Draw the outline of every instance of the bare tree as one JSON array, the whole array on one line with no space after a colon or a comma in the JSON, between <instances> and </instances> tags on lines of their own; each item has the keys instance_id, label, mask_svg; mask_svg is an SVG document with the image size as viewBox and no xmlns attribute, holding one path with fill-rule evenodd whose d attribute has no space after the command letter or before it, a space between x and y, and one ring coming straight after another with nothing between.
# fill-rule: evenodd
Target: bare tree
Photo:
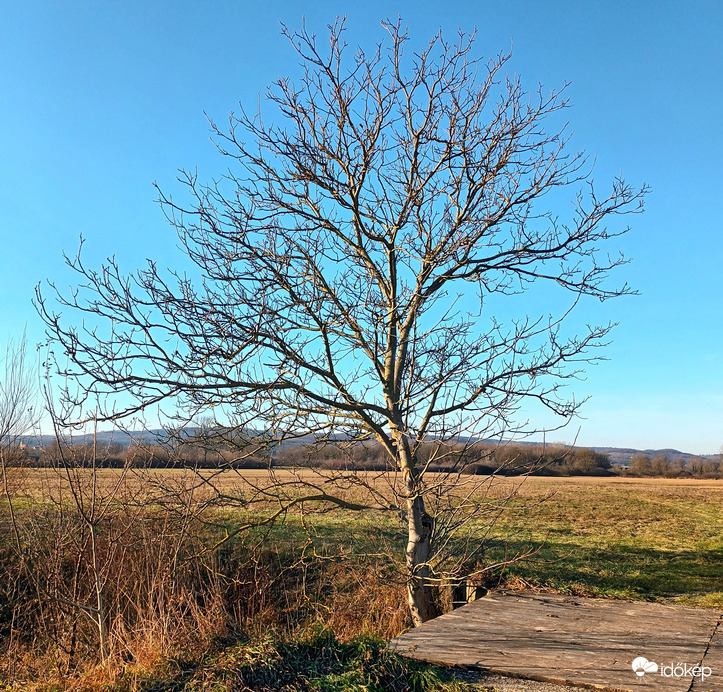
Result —
<instances>
[{"instance_id":1,"label":"bare tree","mask_svg":"<svg viewBox=\"0 0 723 692\"><path fill-rule=\"evenodd\" d=\"M397 510L405 525L409 605L416 624L436 614L428 586L435 577L436 554L459 525L447 518L473 495L463 490L450 500L451 485L426 472L454 447L453 475L461 468L459 445L517 430L516 413L525 401L536 401L568 422L581 404L560 385L596 357L594 348L604 343L611 325L568 330L565 323L573 308L591 298L603 300L629 293L627 286L610 286L609 273L626 260L607 246L627 228L614 222L616 216L640 210L646 188L635 189L618 178L602 197L594 189L586 155L571 152L561 114L567 104L563 91L526 93L517 77L504 73L509 54L483 61L472 56L473 38L462 33L451 43L438 33L421 52L405 53L408 39L400 23L383 23L387 38L370 52L347 50L339 20L324 43L306 31L284 31L303 64L299 82L280 78L267 93L276 125L241 108L226 132L211 122L218 148L234 167L222 180L203 186L192 172L182 175L192 201L182 204L161 193L160 200L200 278L197 282L182 273L163 274L155 262L134 274L124 274L113 259L97 271L86 267L79 256L67 260L80 276L80 287L70 295L55 291L64 315L39 292L39 308L54 339L61 343L70 364L60 369L83 384L84 392L111 401L106 418L127 416L168 401L192 415L215 410L220 425L248 435L261 432L276 442L309 434L320 440L376 440L386 451L391 472L400 480L393 494L354 506ZM551 314L530 314L529 303L515 298L547 285ZM289 500L344 504L328 487ZM572 210L564 219L554 209L565 191ZM437 452L419 457L420 447L433 441Z\"/></svg>"},{"instance_id":2,"label":"bare tree","mask_svg":"<svg viewBox=\"0 0 723 692\"><path fill-rule=\"evenodd\" d=\"M0 460L2 464L4 482L5 482L6 468L11 456L17 455L22 437L31 433L34 425L37 421L38 373L33 371L33 365L27 356L27 340L24 333L18 342L10 340L7 345L1 362L0 377Z\"/></svg>"},{"instance_id":3,"label":"bare tree","mask_svg":"<svg viewBox=\"0 0 723 692\"><path fill-rule=\"evenodd\" d=\"M99 452L95 425L92 446L78 449L60 425L48 386L44 390L46 407L55 435L55 443L44 450L43 466L32 475L32 482L12 488L8 482L8 455L2 454L3 491L15 551L26 577L32 584L37 594L38 609L52 624L56 634L65 634L63 625L69 620L70 643L67 649L69 660L73 658L76 641L76 613L83 613L91 619L96 629L100 659L105 663L108 652L107 619L103 594L110 564L118 542L118 531L110 528L111 520L127 510L119 497L125 486L127 466L101 484L98 475ZM35 395L35 387L29 382L27 386L28 397ZM102 526L106 529L103 540L98 540Z\"/></svg>"},{"instance_id":4,"label":"bare tree","mask_svg":"<svg viewBox=\"0 0 723 692\"><path fill-rule=\"evenodd\" d=\"M19 341L8 340L4 354L0 353L0 491L10 510L12 498L22 489L24 483L25 469L21 468L25 455L22 449L22 436L31 434L37 419L36 405L38 396L37 376L27 355L27 341L24 332ZM8 596L12 587L12 568L7 569L3 564L2 575L3 586L0 590L0 599L12 602ZM2 506L0 513L0 530L7 531L6 519L11 517ZM14 641L12 625L10 631L10 642ZM13 623L16 611L13 608Z\"/></svg>"}]
</instances>

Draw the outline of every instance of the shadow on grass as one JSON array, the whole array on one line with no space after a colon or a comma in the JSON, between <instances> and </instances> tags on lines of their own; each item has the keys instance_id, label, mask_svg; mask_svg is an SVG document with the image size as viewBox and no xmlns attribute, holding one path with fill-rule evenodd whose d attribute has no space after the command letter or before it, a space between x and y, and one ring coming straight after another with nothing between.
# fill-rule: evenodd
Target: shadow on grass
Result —
<instances>
[{"instance_id":1,"label":"shadow on grass","mask_svg":"<svg viewBox=\"0 0 723 692\"><path fill-rule=\"evenodd\" d=\"M693 596L723 592L723 550L665 550L642 547L627 543L618 543L601 548L581 545L570 540L560 541L551 539L544 542L495 540L489 542L488 557L497 558L526 550L539 548L539 552L527 560L509 566L504 573L506 577L517 576L534 585L564 591L612 597L648 600L662 599L684 595Z\"/></svg>"},{"instance_id":2,"label":"shadow on grass","mask_svg":"<svg viewBox=\"0 0 723 692\"><path fill-rule=\"evenodd\" d=\"M723 602L723 548L699 545L675 550L637 543L633 540L608 540L591 545L588 538L559 530L544 540L524 529L505 538L487 538L482 565L502 562L505 558L526 553L536 554L488 576L488 586L509 583L512 577L519 577L535 586L567 592L637 600L659 600L685 596L694 600L714 593L713 606ZM396 528L381 522L371 531L366 531L352 522L342 521L316 527L314 539L319 553L333 554L339 550L358 555L386 552L391 562L403 553L404 537ZM299 545L302 538L300 527L288 523L275 538L282 545ZM681 546L685 546L686 540L681 537Z\"/></svg>"},{"instance_id":3,"label":"shadow on grass","mask_svg":"<svg viewBox=\"0 0 723 692\"><path fill-rule=\"evenodd\" d=\"M501 579L517 576L535 585L563 591L587 592L594 595L649 600L723 592L723 549L719 547L706 547L700 544L685 548L685 537L680 538L681 548L673 550L630 540L597 540L593 545L588 536L579 536L558 529L546 539L523 529L505 538L487 538L483 561L492 565L514 555L535 552L533 556L505 568ZM315 526L315 541L318 551L333 554L340 551L356 554L387 552L391 560L402 554L405 536L397 528L386 522L377 523L372 530L366 530L347 519ZM300 545L305 537L299 526L290 523L275 529L274 539L282 546ZM490 584L497 583L500 574L490 575Z\"/></svg>"}]
</instances>

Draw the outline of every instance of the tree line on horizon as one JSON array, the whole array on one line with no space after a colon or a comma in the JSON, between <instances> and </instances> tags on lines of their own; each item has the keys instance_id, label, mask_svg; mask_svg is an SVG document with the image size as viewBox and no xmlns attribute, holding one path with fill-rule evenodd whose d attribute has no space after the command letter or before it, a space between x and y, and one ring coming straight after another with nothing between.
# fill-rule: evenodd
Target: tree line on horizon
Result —
<instances>
[{"instance_id":1,"label":"tree line on horizon","mask_svg":"<svg viewBox=\"0 0 723 692\"><path fill-rule=\"evenodd\" d=\"M631 457L628 467L625 471L626 475L638 477L695 478L723 479L723 464L721 459L704 458L698 456L687 459L680 456L671 457L664 454L657 454L652 457L643 453L637 453Z\"/></svg>"},{"instance_id":2,"label":"tree line on horizon","mask_svg":"<svg viewBox=\"0 0 723 692\"><path fill-rule=\"evenodd\" d=\"M612 463L608 454L583 447L571 447L561 444L476 443L471 445L429 442L420 448L420 459L430 472L459 473L472 475L605 476L618 475L636 477L723 479L723 465L720 459L673 457L664 454L648 455L641 452L633 455L627 466ZM220 445L210 445L205 438L131 445L112 443L97 446L95 463L101 467L229 469L310 468L338 471L388 471L389 467L384 448L374 442L307 444L285 444L269 451L228 449ZM40 447L27 447L17 450L11 463L18 466L45 467L54 465L58 442ZM79 466L92 465L93 443L70 444Z\"/></svg>"}]
</instances>

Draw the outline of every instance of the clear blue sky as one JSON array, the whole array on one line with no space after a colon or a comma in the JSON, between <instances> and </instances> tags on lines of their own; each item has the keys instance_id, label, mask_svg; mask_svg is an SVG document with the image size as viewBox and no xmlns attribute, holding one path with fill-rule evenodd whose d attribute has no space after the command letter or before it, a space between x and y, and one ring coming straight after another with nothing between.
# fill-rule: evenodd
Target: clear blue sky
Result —
<instances>
[{"instance_id":1,"label":"clear blue sky","mask_svg":"<svg viewBox=\"0 0 723 692\"><path fill-rule=\"evenodd\" d=\"M629 182L652 186L645 215L630 218L633 230L619 245L634 261L620 274L642 295L611 303L611 317L620 322L604 363L592 369L575 390L591 397L574 429L553 434L553 439L571 441L580 425L579 444L679 449L699 453L717 453L723 442L723 292L721 288L723 204L723 2L640 0L633 2L413 2L208 2L132 0L121 2L5 0L0 8L0 343L21 333L26 324L30 341L40 341L43 328L30 303L35 284L48 278L67 285L60 252L75 252L80 233L87 238L87 261L92 264L113 253L130 270L147 256L175 263L174 236L154 201L153 180L172 194L177 168L197 168L202 180L221 174L226 164L212 148L204 110L221 122L239 101L251 105L276 76L298 74L295 56L280 33L280 21L297 28L303 20L320 35L337 14L347 14L347 42L366 46L382 38L381 17L402 15L415 42L426 41L441 26L445 32L478 29L477 53L490 56L515 44L511 67L529 88L571 83L569 117L576 145L597 157L595 180L604 182L621 172Z\"/></svg>"}]
</instances>

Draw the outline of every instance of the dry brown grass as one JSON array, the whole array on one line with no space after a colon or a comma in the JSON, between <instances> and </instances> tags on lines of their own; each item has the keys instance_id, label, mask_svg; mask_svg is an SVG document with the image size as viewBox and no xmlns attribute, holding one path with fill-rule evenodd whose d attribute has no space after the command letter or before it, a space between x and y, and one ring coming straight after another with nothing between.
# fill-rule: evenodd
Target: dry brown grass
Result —
<instances>
[{"instance_id":1,"label":"dry brown grass","mask_svg":"<svg viewBox=\"0 0 723 692\"><path fill-rule=\"evenodd\" d=\"M348 472L283 468L274 470L272 474L266 469L250 470L195 471L188 469L166 469L132 470L126 474L124 484L129 495L141 494L147 499L152 488L162 492L182 492L194 487L197 500L219 493L232 497L248 497L250 491L280 483L288 487L300 482L325 483L332 481L342 488L336 492L346 499L356 499L362 491L359 485L349 485L348 480L356 479L382 492L390 493L393 488L400 489L401 475L376 472ZM448 484L452 493L461 494L476 486L479 493L484 493L493 498L501 498L514 495L521 499L546 497L551 494L573 497L577 495L584 496L594 492L621 492L621 496L638 493L649 495L689 498L707 497L712 502L723 501L723 479L678 479L581 476L577 477L549 477L545 476L511 477L498 476L491 478L476 476L449 477ZM22 484L23 495L40 500L46 498L50 487L58 489L67 486L67 480L56 469L17 469L22 478L15 486ZM124 471L116 469L101 469L96 471L101 486L112 487ZM432 483L440 482L445 475L429 473L428 480Z\"/></svg>"},{"instance_id":2,"label":"dry brown grass","mask_svg":"<svg viewBox=\"0 0 723 692\"><path fill-rule=\"evenodd\" d=\"M304 535L297 527L268 534L243 534L223 543L223 526L234 521L235 512L204 503L203 496L213 494L203 487L192 495L187 491L199 478L181 470L127 475L114 497L112 509L98 524L100 564L108 642L107 661L100 666L98 634L91 617L78 606L94 606L94 575L86 529L69 497L70 479L61 472L43 469L23 469L22 483L15 483L11 517L7 501L0 502L0 683L13 681L17 689L97 689L131 670L142 672L171 657L198 657L227 638L258 637L269 630L288 638L318 620L334 627L341 640L363 633L393 636L408 624L402 584L384 576L384 566L347 559L317 562L304 553ZM244 493L265 478L263 473L239 484L238 475L223 477L223 493ZM117 470L103 469L97 472L99 495L114 488L121 475ZM89 488L90 471L76 470L70 478L77 488ZM169 504L166 512L159 503L174 493L189 504ZM20 530L17 548L11 518Z\"/></svg>"}]
</instances>

